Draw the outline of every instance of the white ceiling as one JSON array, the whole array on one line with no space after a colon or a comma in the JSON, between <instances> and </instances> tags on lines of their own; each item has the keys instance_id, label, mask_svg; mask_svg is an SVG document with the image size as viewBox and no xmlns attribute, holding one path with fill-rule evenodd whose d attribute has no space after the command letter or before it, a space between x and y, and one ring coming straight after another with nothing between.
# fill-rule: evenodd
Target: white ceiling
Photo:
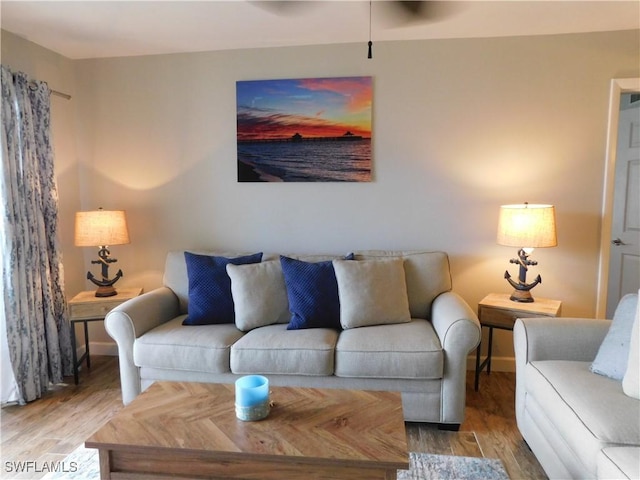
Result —
<instances>
[{"instance_id":1,"label":"white ceiling","mask_svg":"<svg viewBox=\"0 0 640 480\"><path fill-rule=\"evenodd\" d=\"M3 29L70 58L75 59L266 47L361 42L366 45L369 35L369 1L291 1L287 2L235 0L231 1L45 1L1 0L0 22ZM587 32L634 29L640 28L640 1L559 1L555 0L519 1L452 1L428 2L430 20L410 20L397 14L401 10L390 2L374 0L372 10L372 40L379 41L421 39L487 37Z\"/></svg>"}]
</instances>

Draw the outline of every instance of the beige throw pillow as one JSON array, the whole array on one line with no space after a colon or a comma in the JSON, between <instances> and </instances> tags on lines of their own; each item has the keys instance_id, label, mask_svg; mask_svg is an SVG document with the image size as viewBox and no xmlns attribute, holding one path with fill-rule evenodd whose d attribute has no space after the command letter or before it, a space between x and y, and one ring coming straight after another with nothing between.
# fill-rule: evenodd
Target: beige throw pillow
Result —
<instances>
[{"instance_id":1,"label":"beige throw pillow","mask_svg":"<svg viewBox=\"0 0 640 480\"><path fill-rule=\"evenodd\" d=\"M629 354L626 372L623 378L623 390L625 394L636 399L640 399L640 314L640 302L639 300L636 310L634 322L632 327Z\"/></svg>"},{"instance_id":2,"label":"beige throw pillow","mask_svg":"<svg viewBox=\"0 0 640 480\"><path fill-rule=\"evenodd\" d=\"M384 324L405 323L411 321L403 262L402 258L388 258L390 259L354 261L334 260L333 263L337 281L340 305L340 321L343 329Z\"/></svg>"},{"instance_id":3,"label":"beige throw pillow","mask_svg":"<svg viewBox=\"0 0 640 480\"><path fill-rule=\"evenodd\" d=\"M287 323L289 319L288 301L284 277L279 261L268 261L266 262L243 265L227 264L227 272L231 280L231 290L234 304L236 328L245 332L259 327L279 323Z\"/></svg>"}]
</instances>

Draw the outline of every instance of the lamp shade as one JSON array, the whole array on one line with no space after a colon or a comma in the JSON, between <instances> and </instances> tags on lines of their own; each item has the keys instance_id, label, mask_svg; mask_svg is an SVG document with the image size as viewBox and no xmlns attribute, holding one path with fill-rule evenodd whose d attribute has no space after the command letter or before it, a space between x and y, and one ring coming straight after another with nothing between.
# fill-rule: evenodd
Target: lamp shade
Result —
<instances>
[{"instance_id":1,"label":"lamp shade","mask_svg":"<svg viewBox=\"0 0 640 480\"><path fill-rule=\"evenodd\" d=\"M76 246L104 246L126 244L130 243L125 211L120 210L110 211L99 209L101 210L77 212L75 218L75 237L74 242Z\"/></svg>"},{"instance_id":2,"label":"lamp shade","mask_svg":"<svg viewBox=\"0 0 640 480\"><path fill-rule=\"evenodd\" d=\"M497 243L506 246L530 248L553 247L557 245L557 239L555 219L555 207L552 205L526 204L504 205L500 207L497 237Z\"/></svg>"}]
</instances>

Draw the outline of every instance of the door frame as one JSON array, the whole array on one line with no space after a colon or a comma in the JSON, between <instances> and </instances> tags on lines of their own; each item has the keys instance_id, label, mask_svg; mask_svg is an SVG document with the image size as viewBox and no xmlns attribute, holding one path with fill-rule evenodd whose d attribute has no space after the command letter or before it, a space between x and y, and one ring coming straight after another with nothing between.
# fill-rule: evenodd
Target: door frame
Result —
<instances>
[{"instance_id":1,"label":"door frame","mask_svg":"<svg viewBox=\"0 0 640 480\"><path fill-rule=\"evenodd\" d=\"M629 92L640 92L640 78L620 78L611 80L606 148L606 156L604 174L604 184L601 217L601 237L599 261L596 312L596 318L605 318L606 312L610 254L611 250L612 217L616 158L620 104L621 94Z\"/></svg>"}]
</instances>

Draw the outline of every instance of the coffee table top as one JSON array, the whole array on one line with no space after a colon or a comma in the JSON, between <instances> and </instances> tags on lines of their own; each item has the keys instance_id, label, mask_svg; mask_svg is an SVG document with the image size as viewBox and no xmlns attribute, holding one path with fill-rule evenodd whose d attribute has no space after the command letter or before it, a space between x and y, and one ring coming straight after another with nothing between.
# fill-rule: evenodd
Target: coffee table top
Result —
<instances>
[{"instance_id":1,"label":"coffee table top","mask_svg":"<svg viewBox=\"0 0 640 480\"><path fill-rule=\"evenodd\" d=\"M235 417L235 385L176 382L156 382L116 415L85 442L86 447L113 450L150 447L159 453L166 449L196 452L210 452L226 458L269 457L303 457L307 460L342 462L365 465L370 462L398 469L408 469L408 453L400 393L394 392L363 391L290 387L270 387L272 405L270 415L262 421L244 422Z\"/></svg>"}]
</instances>

